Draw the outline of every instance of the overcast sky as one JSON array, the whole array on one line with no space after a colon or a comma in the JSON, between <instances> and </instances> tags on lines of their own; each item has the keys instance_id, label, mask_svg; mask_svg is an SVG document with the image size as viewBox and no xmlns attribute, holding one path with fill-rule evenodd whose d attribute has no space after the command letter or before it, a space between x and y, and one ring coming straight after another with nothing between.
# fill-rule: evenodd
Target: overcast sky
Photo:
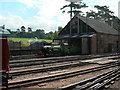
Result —
<instances>
[{"instance_id":1,"label":"overcast sky","mask_svg":"<svg viewBox=\"0 0 120 90\"><path fill-rule=\"evenodd\" d=\"M53 31L57 30L58 26L60 26L64 27L70 19L69 14L65 13L61 13L63 12L59 9L63 6L67 4L69 4L69 2L67 2L64 0L0 0L0 26L5 25L7 29L8 28L12 30L15 30L21 27L21 26L30 27L34 30L38 29L38 28L46 30L44 31L46 32ZM83 2L87 4L89 7L90 8L82 9L83 13L84 12L91 10L96 10L92 7L94 7L94 5L101 5L99 6L105 5L109 6L110 10L114 12L115 12L114 16L118 16L118 4L119 0L83 0Z\"/></svg>"}]
</instances>

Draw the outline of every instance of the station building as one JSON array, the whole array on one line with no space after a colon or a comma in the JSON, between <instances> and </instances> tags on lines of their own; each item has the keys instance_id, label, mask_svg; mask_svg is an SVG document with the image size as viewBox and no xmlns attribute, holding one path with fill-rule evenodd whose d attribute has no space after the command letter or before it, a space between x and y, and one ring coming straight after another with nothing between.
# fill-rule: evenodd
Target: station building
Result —
<instances>
[{"instance_id":1,"label":"station building","mask_svg":"<svg viewBox=\"0 0 120 90\"><path fill-rule=\"evenodd\" d=\"M117 52L120 47L120 43L119 39L120 35L118 31L114 29L106 23L102 21L97 20L88 18L86 17L82 17L79 15L75 15L67 24L61 31L59 34L59 39L61 39L68 43L70 51L73 54L94 54L109 53L113 53Z\"/></svg>"}]
</instances>

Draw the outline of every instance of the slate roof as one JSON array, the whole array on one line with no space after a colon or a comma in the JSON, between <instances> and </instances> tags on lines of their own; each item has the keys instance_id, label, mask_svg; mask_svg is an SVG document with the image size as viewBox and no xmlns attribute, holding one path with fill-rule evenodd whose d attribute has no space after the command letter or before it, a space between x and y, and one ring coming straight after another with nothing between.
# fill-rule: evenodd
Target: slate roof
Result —
<instances>
[{"instance_id":1,"label":"slate roof","mask_svg":"<svg viewBox=\"0 0 120 90\"><path fill-rule=\"evenodd\" d=\"M106 23L102 21L97 20L88 18L86 20L86 17L77 16L78 18L82 20L82 21L86 23L87 20L87 24L97 32L102 33L109 34L118 35L118 31L113 28Z\"/></svg>"}]
</instances>

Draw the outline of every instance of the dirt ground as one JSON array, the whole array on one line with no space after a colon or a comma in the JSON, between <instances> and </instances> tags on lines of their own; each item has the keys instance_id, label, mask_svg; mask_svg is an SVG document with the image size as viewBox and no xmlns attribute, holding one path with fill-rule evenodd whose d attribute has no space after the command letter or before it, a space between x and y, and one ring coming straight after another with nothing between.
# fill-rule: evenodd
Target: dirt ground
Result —
<instances>
[{"instance_id":1,"label":"dirt ground","mask_svg":"<svg viewBox=\"0 0 120 90\"><path fill-rule=\"evenodd\" d=\"M119 80L114 82L114 84L111 84L109 88L103 89L106 90L120 90L120 78Z\"/></svg>"}]
</instances>

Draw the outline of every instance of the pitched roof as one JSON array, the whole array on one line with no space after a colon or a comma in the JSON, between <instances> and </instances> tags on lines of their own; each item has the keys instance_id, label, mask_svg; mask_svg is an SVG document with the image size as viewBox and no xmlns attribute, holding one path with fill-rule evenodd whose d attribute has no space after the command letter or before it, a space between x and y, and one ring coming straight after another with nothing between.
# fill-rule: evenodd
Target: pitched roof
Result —
<instances>
[{"instance_id":1,"label":"pitched roof","mask_svg":"<svg viewBox=\"0 0 120 90\"><path fill-rule=\"evenodd\" d=\"M109 34L118 35L118 31L113 28L106 23L102 21L97 20L84 17L82 17L78 15L77 16L78 18L82 20L82 21L86 23L92 28L97 32L102 33ZM86 21L87 21L88 22L86 22Z\"/></svg>"}]
</instances>

